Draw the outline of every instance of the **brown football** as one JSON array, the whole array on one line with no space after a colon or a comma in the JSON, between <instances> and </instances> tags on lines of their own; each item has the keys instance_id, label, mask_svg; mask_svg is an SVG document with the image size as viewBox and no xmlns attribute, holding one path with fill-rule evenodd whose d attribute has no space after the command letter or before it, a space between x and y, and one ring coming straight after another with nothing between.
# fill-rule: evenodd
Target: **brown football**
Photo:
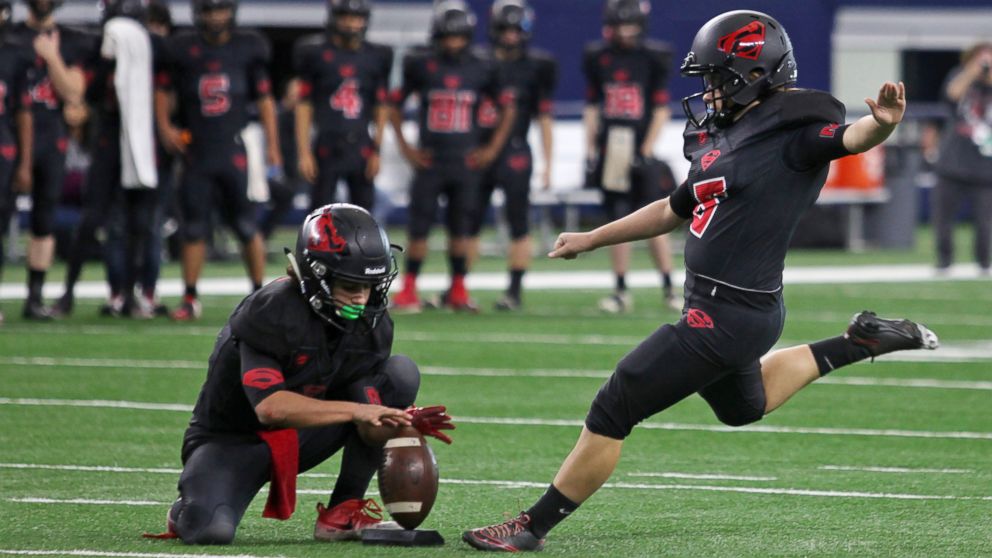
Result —
<instances>
[{"instance_id":1,"label":"brown football","mask_svg":"<svg viewBox=\"0 0 992 558\"><path fill-rule=\"evenodd\" d=\"M383 457L378 469L378 484L381 497L389 514L398 524L407 529L414 529L426 519L435 501L438 489L439 474L434 454L422 435L411 427L406 427L384 445Z\"/></svg>"}]
</instances>

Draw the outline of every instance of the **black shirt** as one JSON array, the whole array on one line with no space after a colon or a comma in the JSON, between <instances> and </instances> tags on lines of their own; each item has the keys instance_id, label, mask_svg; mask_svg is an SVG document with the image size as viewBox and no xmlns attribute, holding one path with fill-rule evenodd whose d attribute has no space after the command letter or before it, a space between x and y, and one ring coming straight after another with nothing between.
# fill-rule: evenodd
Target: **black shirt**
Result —
<instances>
[{"instance_id":1,"label":"black shirt","mask_svg":"<svg viewBox=\"0 0 992 558\"><path fill-rule=\"evenodd\" d=\"M0 45L0 134L9 135L15 126L14 116L18 111L31 109L32 102L29 91L34 69L34 54L33 49L7 37Z\"/></svg>"},{"instance_id":2,"label":"black shirt","mask_svg":"<svg viewBox=\"0 0 992 558\"><path fill-rule=\"evenodd\" d=\"M511 60L498 60L492 51L486 51L482 56L494 60L497 65L502 84L513 91L517 116L512 128L507 146L514 142L521 145L526 141L531 121L539 115L551 114L553 107L553 96L557 81L557 62L551 55L537 49L526 49L519 58ZM494 99L486 96L480 105L477 118L479 126L484 130L482 140L488 141L498 122L499 110Z\"/></svg>"},{"instance_id":3,"label":"black shirt","mask_svg":"<svg viewBox=\"0 0 992 558\"><path fill-rule=\"evenodd\" d=\"M960 180L973 182L992 188L992 87L980 79L972 84L956 103L945 96L947 84L959 74L962 69L958 68L952 71L944 85L945 101L951 106L952 118L946 123L939 151L939 157L935 168L938 174Z\"/></svg>"}]
</instances>

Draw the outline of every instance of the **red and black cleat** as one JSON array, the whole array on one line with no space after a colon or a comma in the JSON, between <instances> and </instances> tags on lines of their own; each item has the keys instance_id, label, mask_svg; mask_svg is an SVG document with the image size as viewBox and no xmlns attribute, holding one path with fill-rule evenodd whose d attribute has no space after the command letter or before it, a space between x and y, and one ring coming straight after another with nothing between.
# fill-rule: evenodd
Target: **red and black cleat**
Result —
<instances>
[{"instance_id":1,"label":"red and black cleat","mask_svg":"<svg viewBox=\"0 0 992 558\"><path fill-rule=\"evenodd\" d=\"M845 334L852 342L867 349L873 357L896 351L904 350L923 349L933 350L939 348L939 341L937 335L926 327L906 319L888 319L880 318L872 311L863 311L854 316Z\"/></svg>"},{"instance_id":2,"label":"red and black cleat","mask_svg":"<svg viewBox=\"0 0 992 558\"><path fill-rule=\"evenodd\" d=\"M511 552L532 551L539 551L543 549L544 539L539 539L529 530L530 518L528 513L523 512L517 517L498 524L463 532L463 540L471 546L479 550Z\"/></svg>"}]
</instances>

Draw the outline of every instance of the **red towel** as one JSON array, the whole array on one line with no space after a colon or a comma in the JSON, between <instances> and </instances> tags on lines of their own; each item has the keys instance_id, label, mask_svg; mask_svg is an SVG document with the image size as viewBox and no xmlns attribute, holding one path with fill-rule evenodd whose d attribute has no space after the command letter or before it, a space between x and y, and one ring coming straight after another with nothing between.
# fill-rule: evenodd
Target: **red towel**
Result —
<instances>
[{"instance_id":1,"label":"red towel","mask_svg":"<svg viewBox=\"0 0 992 558\"><path fill-rule=\"evenodd\" d=\"M292 429L269 430L257 431L258 436L269 446L272 459L272 473L268 498L263 513L263 517L285 520L290 518L295 509L296 501L296 479L299 468L299 447L297 430Z\"/></svg>"}]
</instances>

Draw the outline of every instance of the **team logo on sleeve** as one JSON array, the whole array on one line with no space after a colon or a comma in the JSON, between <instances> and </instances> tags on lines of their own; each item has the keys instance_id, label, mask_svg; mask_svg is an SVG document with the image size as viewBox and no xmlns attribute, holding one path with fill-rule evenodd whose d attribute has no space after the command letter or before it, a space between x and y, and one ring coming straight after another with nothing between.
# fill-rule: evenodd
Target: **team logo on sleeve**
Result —
<instances>
[{"instance_id":1,"label":"team logo on sleeve","mask_svg":"<svg viewBox=\"0 0 992 558\"><path fill-rule=\"evenodd\" d=\"M819 137L824 138L834 138L837 130L840 126L840 125L836 123L832 123L825 126L821 129L819 133Z\"/></svg>"},{"instance_id":2,"label":"team logo on sleeve","mask_svg":"<svg viewBox=\"0 0 992 558\"><path fill-rule=\"evenodd\" d=\"M742 58L750 60L757 60L762 50L765 43L765 25L759 21L753 21L747 25L722 37L718 40L717 47L720 51Z\"/></svg>"},{"instance_id":3,"label":"team logo on sleeve","mask_svg":"<svg viewBox=\"0 0 992 558\"><path fill-rule=\"evenodd\" d=\"M715 149L708 152L702 156L701 161L701 167L704 172L721 156L721 150Z\"/></svg>"},{"instance_id":4,"label":"team logo on sleeve","mask_svg":"<svg viewBox=\"0 0 992 558\"><path fill-rule=\"evenodd\" d=\"M278 370L266 368L259 368L251 370L244 374L242 381L243 385L262 390L265 390L273 386L284 382L284 377Z\"/></svg>"}]
</instances>

